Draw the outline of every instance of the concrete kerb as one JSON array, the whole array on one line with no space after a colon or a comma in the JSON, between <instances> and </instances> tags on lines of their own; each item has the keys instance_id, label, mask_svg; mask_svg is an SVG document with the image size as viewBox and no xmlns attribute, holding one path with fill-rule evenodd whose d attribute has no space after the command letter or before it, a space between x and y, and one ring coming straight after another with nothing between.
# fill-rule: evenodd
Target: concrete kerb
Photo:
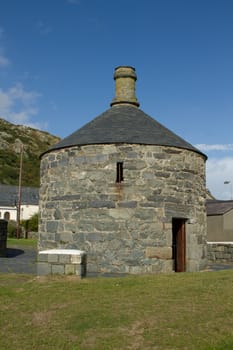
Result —
<instances>
[{"instance_id":1,"label":"concrete kerb","mask_svg":"<svg viewBox=\"0 0 233 350\"><path fill-rule=\"evenodd\" d=\"M74 275L81 278L86 276L86 252L74 249L49 249L51 250L46 250L38 252L37 271L37 275L39 276L59 274L62 275Z\"/></svg>"}]
</instances>

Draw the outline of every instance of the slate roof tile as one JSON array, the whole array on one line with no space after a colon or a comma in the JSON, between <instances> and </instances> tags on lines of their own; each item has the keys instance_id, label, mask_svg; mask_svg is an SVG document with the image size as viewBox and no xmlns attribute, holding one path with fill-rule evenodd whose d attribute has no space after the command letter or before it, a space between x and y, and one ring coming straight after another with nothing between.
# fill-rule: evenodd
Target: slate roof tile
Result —
<instances>
[{"instance_id":1,"label":"slate roof tile","mask_svg":"<svg viewBox=\"0 0 233 350\"><path fill-rule=\"evenodd\" d=\"M6 185L0 184L0 206L13 206L17 203L18 199L18 186ZM39 188L33 187L22 187L22 189L21 204L30 205L38 205L39 199Z\"/></svg>"},{"instance_id":2,"label":"slate roof tile","mask_svg":"<svg viewBox=\"0 0 233 350\"><path fill-rule=\"evenodd\" d=\"M79 145L102 144L114 144L121 143L136 144L151 145L172 146L193 151L202 154L206 159L206 156L196 148L158 122L138 108L127 104L120 104L114 106L103 113L55 145L50 148L46 153L50 151Z\"/></svg>"},{"instance_id":3,"label":"slate roof tile","mask_svg":"<svg viewBox=\"0 0 233 350\"><path fill-rule=\"evenodd\" d=\"M207 200L206 205L207 212L207 216L222 215L228 212L233 209L233 200Z\"/></svg>"}]
</instances>

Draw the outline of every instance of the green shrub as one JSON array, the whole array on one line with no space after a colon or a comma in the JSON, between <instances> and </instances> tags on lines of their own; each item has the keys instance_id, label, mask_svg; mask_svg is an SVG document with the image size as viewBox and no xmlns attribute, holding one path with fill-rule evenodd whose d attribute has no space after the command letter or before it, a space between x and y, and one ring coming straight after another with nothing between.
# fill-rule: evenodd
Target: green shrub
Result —
<instances>
[{"instance_id":1,"label":"green shrub","mask_svg":"<svg viewBox=\"0 0 233 350\"><path fill-rule=\"evenodd\" d=\"M8 237L13 238L11 237L16 237L17 233L17 225L16 221L10 220L9 222L8 220L8 225L7 229L8 233Z\"/></svg>"},{"instance_id":2,"label":"green shrub","mask_svg":"<svg viewBox=\"0 0 233 350\"><path fill-rule=\"evenodd\" d=\"M22 220L21 223L22 227L26 230L32 232L38 232L38 213L35 213L35 214L31 216L28 220Z\"/></svg>"}]
</instances>

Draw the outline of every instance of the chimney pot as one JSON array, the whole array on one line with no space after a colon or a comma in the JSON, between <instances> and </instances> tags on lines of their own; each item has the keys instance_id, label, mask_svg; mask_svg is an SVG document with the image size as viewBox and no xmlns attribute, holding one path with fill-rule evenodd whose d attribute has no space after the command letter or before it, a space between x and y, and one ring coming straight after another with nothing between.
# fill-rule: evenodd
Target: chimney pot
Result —
<instances>
[{"instance_id":1,"label":"chimney pot","mask_svg":"<svg viewBox=\"0 0 233 350\"><path fill-rule=\"evenodd\" d=\"M129 104L134 106L139 107L139 103L135 95L135 83L137 79L137 76L134 68L130 66L120 66L115 68L114 78L115 82L115 98L112 100L111 105L112 106L120 104Z\"/></svg>"}]
</instances>

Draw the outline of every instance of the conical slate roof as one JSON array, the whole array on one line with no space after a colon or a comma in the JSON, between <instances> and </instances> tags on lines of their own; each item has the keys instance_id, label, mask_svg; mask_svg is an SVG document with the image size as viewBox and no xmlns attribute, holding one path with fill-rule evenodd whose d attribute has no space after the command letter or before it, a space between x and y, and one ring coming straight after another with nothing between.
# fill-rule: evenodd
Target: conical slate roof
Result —
<instances>
[{"instance_id":1,"label":"conical slate roof","mask_svg":"<svg viewBox=\"0 0 233 350\"><path fill-rule=\"evenodd\" d=\"M111 144L124 143L133 144L152 145L171 146L191 150L199 153L206 157L204 154L180 137L169 130L138 108L139 103L135 95L135 84L137 77L134 68L129 66L120 66L115 69L114 79L116 82L116 95L111 104L111 108L107 110L99 116L78 130L49 149L46 153L55 150L75 146L102 144Z\"/></svg>"},{"instance_id":2,"label":"conical slate roof","mask_svg":"<svg viewBox=\"0 0 233 350\"><path fill-rule=\"evenodd\" d=\"M105 144L127 143L130 144L156 145L167 146L172 146L180 148L187 149L200 153L201 152L183 139L169 130L165 127L138 108L125 104L120 104L114 106L103 113L84 126L49 149L49 151L78 145Z\"/></svg>"}]
</instances>

